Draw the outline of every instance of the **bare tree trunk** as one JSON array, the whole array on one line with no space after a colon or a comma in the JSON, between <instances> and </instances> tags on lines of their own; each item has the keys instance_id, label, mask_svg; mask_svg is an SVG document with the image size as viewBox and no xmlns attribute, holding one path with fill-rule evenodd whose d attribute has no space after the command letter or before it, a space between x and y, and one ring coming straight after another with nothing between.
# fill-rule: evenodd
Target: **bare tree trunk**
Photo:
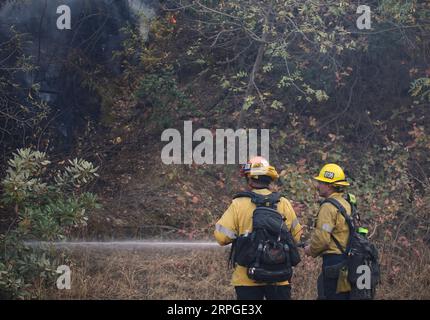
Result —
<instances>
[{"instance_id":1,"label":"bare tree trunk","mask_svg":"<svg viewBox=\"0 0 430 320\"><path fill-rule=\"evenodd\" d=\"M271 22L270 17L272 13L272 9L270 6L265 15L264 20L263 29L263 33L260 44L249 79L242 106L240 111L239 118L237 123L236 130L241 129L245 126L246 128L246 115L245 104L247 97L251 96L256 86L255 81L255 76L260 70L265 50L266 50L267 42L269 34L271 27ZM225 166L224 172L227 177L231 177L235 174L233 170L237 170L237 166ZM239 163L239 151L236 147L235 154L235 158Z\"/></svg>"},{"instance_id":2,"label":"bare tree trunk","mask_svg":"<svg viewBox=\"0 0 430 320\"><path fill-rule=\"evenodd\" d=\"M247 87L245 94L244 102L241 108L237 125L237 130L243 127L245 123L245 114L246 116L245 103L247 98L252 95L256 85L255 82L255 77L261 68L262 61L267 44L269 33L271 28L271 24L269 25L271 21L270 16L272 13L272 8L270 7L267 11L265 15L263 29L263 34L261 40L262 40L260 45L258 51L249 79Z\"/></svg>"}]
</instances>

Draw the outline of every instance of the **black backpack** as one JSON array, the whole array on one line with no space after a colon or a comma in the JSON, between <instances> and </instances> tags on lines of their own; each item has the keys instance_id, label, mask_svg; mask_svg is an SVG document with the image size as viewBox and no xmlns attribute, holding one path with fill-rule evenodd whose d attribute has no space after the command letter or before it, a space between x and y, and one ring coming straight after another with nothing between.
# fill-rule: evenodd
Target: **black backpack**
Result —
<instances>
[{"instance_id":1,"label":"black backpack","mask_svg":"<svg viewBox=\"0 0 430 320\"><path fill-rule=\"evenodd\" d=\"M346 200L351 204L351 216L348 215L345 209L340 202L332 198L325 199L321 204L330 203L337 208L344 218L349 228L350 233L346 249L344 249L336 238L331 233L331 236L336 245L347 258L346 260L346 264L348 271L348 280L351 286L350 298L358 300L370 300L374 298L376 286L380 281L380 268L378 251L374 244L363 234L358 232L358 226L359 218L355 202L350 201L350 195L347 195ZM357 288L357 281L363 272L361 266L367 266L370 270L370 288Z\"/></svg>"},{"instance_id":2,"label":"black backpack","mask_svg":"<svg viewBox=\"0 0 430 320\"><path fill-rule=\"evenodd\" d=\"M257 282L273 283L290 280L293 273L292 267L297 265L300 261L300 256L294 240L284 221L285 217L276 210L277 204L280 199L280 193L272 193L266 196L261 195L251 192L242 192L235 195L234 198L243 197L249 197L256 207L253 213L253 219L252 232L241 235L234 240L233 242L229 260L232 265L238 264L247 268L247 273L249 278Z\"/></svg>"}]
</instances>

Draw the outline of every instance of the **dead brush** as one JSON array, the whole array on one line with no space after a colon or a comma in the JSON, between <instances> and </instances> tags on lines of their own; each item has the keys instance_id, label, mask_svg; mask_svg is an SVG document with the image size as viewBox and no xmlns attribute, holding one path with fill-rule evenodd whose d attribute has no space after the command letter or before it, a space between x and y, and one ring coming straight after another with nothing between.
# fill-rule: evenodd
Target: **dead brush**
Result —
<instances>
[{"instance_id":1,"label":"dead brush","mask_svg":"<svg viewBox=\"0 0 430 320\"><path fill-rule=\"evenodd\" d=\"M228 249L214 248L205 250L167 249L158 250L154 248L145 250L88 250L72 252L70 257L72 276L71 290L57 290L54 283L47 286L41 281L34 284L33 294L39 299L119 299L168 300L172 299L187 300L200 300L235 299L234 289L230 284L232 269L227 268ZM379 245L381 258L382 278L377 291L376 299L430 299L430 249L423 241L410 243L403 240L399 242L388 242ZM321 269L321 260L302 256L302 262L295 268L292 283L292 299L317 299L316 283Z\"/></svg>"}]
</instances>

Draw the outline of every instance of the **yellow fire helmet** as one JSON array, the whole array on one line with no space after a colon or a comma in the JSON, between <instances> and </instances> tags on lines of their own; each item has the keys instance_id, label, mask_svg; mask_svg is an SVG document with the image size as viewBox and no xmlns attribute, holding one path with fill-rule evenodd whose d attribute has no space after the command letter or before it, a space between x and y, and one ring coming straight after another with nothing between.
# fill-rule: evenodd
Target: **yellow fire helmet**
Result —
<instances>
[{"instance_id":1,"label":"yellow fire helmet","mask_svg":"<svg viewBox=\"0 0 430 320\"><path fill-rule=\"evenodd\" d=\"M318 176L314 177L315 180L331 184L335 186L350 186L350 185L346 180L345 174L342 168L336 164L331 163L323 166Z\"/></svg>"},{"instance_id":2,"label":"yellow fire helmet","mask_svg":"<svg viewBox=\"0 0 430 320\"><path fill-rule=\"evenodd\" d=\"M250 159L247 164L246 164L241 167L241 176L245 176L249 177L253 179L258 179L259 176L269 176L273 180L280 178L275 168L269 164L269 162L264 158L260 156L257 156Z\"/></svg>"}]
</instances>

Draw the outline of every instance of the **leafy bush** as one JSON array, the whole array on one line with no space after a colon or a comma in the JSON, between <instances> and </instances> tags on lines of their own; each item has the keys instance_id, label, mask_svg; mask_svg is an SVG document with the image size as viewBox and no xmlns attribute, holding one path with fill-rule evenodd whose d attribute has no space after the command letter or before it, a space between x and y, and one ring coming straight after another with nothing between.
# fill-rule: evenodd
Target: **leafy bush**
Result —
<instances>
[{"instance_id":1,"label":"leafy bush","mask_svg":"<svg viewBox=\"0 0 430 320\"><path fill-rule=\"evenodd\" d=\"M29 141L33 136L39 136L44 127L43 123L51 112L51 107L39 97L40 83L35 83L30 86L24 85L19 80L25 74L30 76L37 71L37 67L32 62L32 57L26 54L31 42L29 35L18 32L14 26L10 26L9 30L0 34L0 129L2 136L2 141L0 147L3 154L7 154L16 148L15 146L23 141ZM2 157L2 161L7 160Z\"/></svg>"},{"instance_id":2,"label":"leafy bush","mask_svg":"<svg viewBox=\"0 0 430 320\"><path fill-rule=\"evenodd\" d=\"M98 207L95 195L83 191L85 185L92 181L97 175L97 168L91 163L81 159L74 159L62 170L55 171L50 168L51 163L47 158L45 153L28 149L19 149L9 161L6 177L2 181L3 192L2 201L10 210L14 211L15 217L8 230L5 234L0 235L1 254L0 271L0 296L8 298L25 298L29 296L27 290L35 279L53 280L55 260L46 253L35 249L27 245L25 241L37 239L48 241L63 239L75 229L86 225L88 211Z\"/></svg>"},{"instance_id":3,"label":"leafy bush","mask_svg":"<svg viewBox=\"0 0 430 320\"><path fill-rule=\"evenodd\" d=\"M430 101L430 78L419 78L412 82L410 91L412 96L417 97L421 98L419 99Z\"/></svg>"},{"instance_id":4,"label":"leafy bush","mask_svg":"<svg viewBox=\"0 0 430 320\"><path fill-rule=\"evenodd\" d=\"M171 126L172 119L171 114L176 113L178 109L188 109L192 107L192 103L188 98L185 93L180 90L172 73L164 73L162 74L148 74L142 79L137 92L137 97L142 100L145 105L152 107L152 120L153 120L163 127L167 127Z\"/></svg>"}]
</instances>

